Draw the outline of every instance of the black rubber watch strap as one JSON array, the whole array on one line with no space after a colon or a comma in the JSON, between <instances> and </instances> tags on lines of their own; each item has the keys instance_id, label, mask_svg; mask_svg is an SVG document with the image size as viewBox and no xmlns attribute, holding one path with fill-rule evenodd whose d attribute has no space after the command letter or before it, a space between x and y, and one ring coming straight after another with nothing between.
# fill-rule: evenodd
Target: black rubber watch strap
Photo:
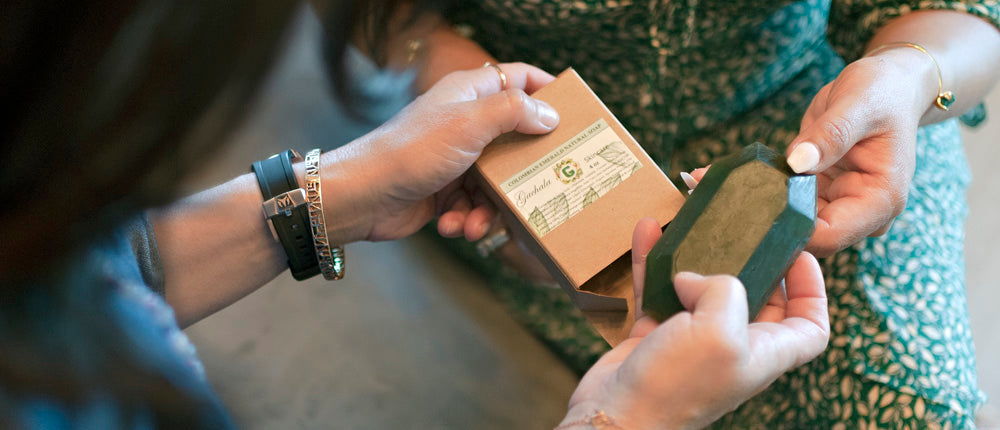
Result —
<instances>
[{"instance_id":1,"label":"black rubber watch strap","mask_svg":"<svg viewBox=\"0 0 1000 430\"><path fill-rule=\"evenodd\" d=\"M268 218L288 258L288 265L294 278L298 280L303 280L321 273L309 226L307 206L303 205L292 209L288 215L281 213ZM292 159L299 155L290 149L269 158L252 163L251 170L255 173L264 201L286 192L300 188L292 167Z\"/></svg>"}]
</instances>

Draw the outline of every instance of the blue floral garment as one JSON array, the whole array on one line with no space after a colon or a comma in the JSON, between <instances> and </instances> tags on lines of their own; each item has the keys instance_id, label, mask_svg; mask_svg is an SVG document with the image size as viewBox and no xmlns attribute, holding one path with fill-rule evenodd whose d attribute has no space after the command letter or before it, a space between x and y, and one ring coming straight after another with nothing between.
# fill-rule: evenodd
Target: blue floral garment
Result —
<instances>
[{"instance_id":1,"label":"blue floral garment","mask_svg":"<svg viewBox=\"0 0 1000 430\"><path fill-rule=\"evenodd\" d=\"M162 276L158 268L158 256L148 220L142 218L119 230L89 249L66 270L51 278L62 284L54 289L30 286L36 293L30 303L39 306L31 311L38 317L20 329L50 334L34 336L39 344L56 340L57 344L39 348L77 362L73 368L83 376L104 356L95 356L94 344L65 342L61 336L100 339L79 329L72 317L72 312L101 312L110 315L123 338L116 342L151 379L163 379L189 397L200 408L183 411L186 416L179 421L202 428L229 428L233 426L207 381L193 345L178 327L171 309L149 286L162 290ZM158 419L152 409L143 406L141 399L116 398L101 386L104 380L92 381L91 392L82 402L70 405L41 394L13 392L0 385L0 399L6 411L12 411L17 422L12 424L15 428L34 429L117 429L154 428L165 420ZM58 315L46 315L55 302L84 304L90 308L62 312ZM74 300L86 296L103 298L96 303ZM55 298L49 291L58 291Z\"/></svg>"},{"instance_id":2,"label":"blue floral garment","mask_svg":"<svg viewBox=\"0 0 1000 430\"><path fill-rule=\"evenodd\" d=\"M823 0L800 1L594 0L462 1L451 20L472 27L474 39L501 61L527 61L555 73L573 66L667 173L697 168L757 140L781 151L797 134L800 120L813 96L849 62L859 57L872 33L889 19L917 9L951 9L971 13L996 24L1000 18L1000 5L985 1ZM985 400L976 383L975 362L964 291L963 225L967 210L964 196L970 177L955 119L918 130L916 169L908 204L887 235L869 239L822 261L830 299L833 335L829 348L821 357L792 372L717 424L721 428L951 428L972 426L974 412ZM520 319L544 338L579 371L586 368L607 348L560 291L534 287L494 262L479 261L493 279L492 285Z\"/></svg>"}]
</instances>

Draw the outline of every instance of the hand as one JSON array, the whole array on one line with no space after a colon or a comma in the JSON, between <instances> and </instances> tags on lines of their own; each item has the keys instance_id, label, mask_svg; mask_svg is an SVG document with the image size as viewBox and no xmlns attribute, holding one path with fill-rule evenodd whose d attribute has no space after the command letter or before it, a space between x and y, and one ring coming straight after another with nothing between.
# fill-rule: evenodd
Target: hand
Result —
<instances>
[{"instance_id":1,"label":"hand","mask_svg":"<svg viewBox=\"0 0 1000 430\"><path fill-rule=\"evenodd\" d=\"M804 252L793 265L786 278L786 290L778 290L754 323L747 325L748 312L745 291L737 279L730 276L702 276L691 273L679 273L675 279L676 292L689 311L680 313L660 324L640 312L646 256L661 234L655 219L640 220L633 235L633 267L637 320L628 339L603 356L584 376L570 400L570 408L564 423L580 422L597 411L604 411L620 428L635 429L668 428L702 428L762 390L786 371L807 362L823 351L830 335L825 289L818 264L810 254Z\"/></svg>"},{"instance_id":2,"label":"hand","mask_svg":"<svg viewBox=\"0 0 1000 430\"><path fill-rule=\"evenodd\" d=\"M485 146L503 133L514 131L531 134L548 133L558 124L558 115L552 107L527 95L553 80L553 76L535 67L518 63L500 64L507 78L508 88L501 92L501 81L495 68L482 68L449 74L388 122L331 157L331 169L351 169L355 174L351 189L365 189L347 211L365 219L352 229L360 231L342 240L392 240L410 235L438 214L438 231L445 236L464 236L469 240L477 240L485 234L496 210L477 192L473 183L464 174L478 158Z\"/></svg>"},{"instance_id":3,"label":"hand","mask_svg":"<svg viewBox=\"0 0 1000 430\"><path fill-rule=\"evenodd\" d=\"M835 80L822 88L813 100L802 120L799 136L789 146L788 163L798 173L816 173L818 198L817 229L806 249L820 256L826 256L852 245L865 237L884 234L905 207L915 164L916 131L921 118L931 105L938 84L935 71L927 56L915 49L902 47L887 49L849 64Z\"/></svg>"}]
</instances>

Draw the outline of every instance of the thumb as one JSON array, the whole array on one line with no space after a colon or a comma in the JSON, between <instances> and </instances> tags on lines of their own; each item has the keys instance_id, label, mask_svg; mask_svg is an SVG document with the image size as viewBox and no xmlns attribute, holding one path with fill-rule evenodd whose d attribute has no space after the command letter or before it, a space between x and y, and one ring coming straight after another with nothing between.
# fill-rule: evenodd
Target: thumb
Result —
<instances>
[{"instance_id":1,"label":"thumb","mask_svg":"<svg viewBox=\"0 0 1000 430\"><path fill-rule=\"evenodd\" d=\"M512 88L504 91L464 103L469 110L467 126L471 126L471 130L488 132L490 136L483 136L485 142L489 142L503 134L511 131L515 131L527 134L543 134L551 131L559 124L559 116L555 109L547 103L529 96L522 89Z\"/></svg>"},{"instance_id":2,"label":"thumb","mask_svg":"<svg viewBox=\"0 0 1000 430\"><path fill-rule=\"evenodd\" d=\"M816 173L824 171L839 160L859 141L869 133L868 124L865 113L852 102L853 97L841 97L829 105L828 109L801 131L799 135L787 149L787 164L797 173Z\"/></svg>"},{"instance_id":3,"label":"thumb","mask_svg":"<svg viewBox=\"0 0 1000 430\"><path fill-rule=\"evenodd\" d=\"M640 220L635 227L632 240L632 259L633 281L633 289L635 301L635 319L639 319L644 315L642 312L642 294L643 296L647 256L655 244L662 234L660 230L659 224L654 218L648 217Z\"/></svg>"},{"instance_id":4,"label":"thumb","mask_svg":"<svg viewBox=\"0 0 1000 430\"><path fill-rule=\"evenodd\" d=\"M745 335L748 324L748 308L745 289L737 278L726 275L703 276L689 272L680 272L675 277L675 287L684 304L693 314L693 319L709 326L715 327L721 332L741 337Z\"/></svg>"}]
</instances>

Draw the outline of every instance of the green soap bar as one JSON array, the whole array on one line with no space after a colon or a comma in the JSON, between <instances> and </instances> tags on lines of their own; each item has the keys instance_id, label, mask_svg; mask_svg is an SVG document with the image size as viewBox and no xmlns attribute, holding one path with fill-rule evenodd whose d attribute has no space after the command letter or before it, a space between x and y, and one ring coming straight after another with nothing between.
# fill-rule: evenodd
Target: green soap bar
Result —
<instances>
[{"instance_id":1,"label":"green soap bar","mask_svg":"<svg viewBox=\"0 0 1000 430\"><path fill-rule=\"evenodd\" d=\"M715 161L648 255L642 308L645 313L661 321L684 309L674 289L673 280L675 273L689 271L705 275L728 274L738 277L746 288L751 321L756 317L814 232L816 213L816 177L811 175L797 175L788 167L784 156L757 142L738 153Z\"/></svg>"}]
</instances>

